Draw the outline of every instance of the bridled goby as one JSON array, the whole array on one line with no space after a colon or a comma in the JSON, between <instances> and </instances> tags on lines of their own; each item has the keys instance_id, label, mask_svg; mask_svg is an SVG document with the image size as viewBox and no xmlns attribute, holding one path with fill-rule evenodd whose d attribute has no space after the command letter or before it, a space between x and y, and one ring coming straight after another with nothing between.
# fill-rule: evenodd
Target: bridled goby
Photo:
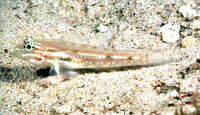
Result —
<instances>
[{"instance_id":1,"label":"bridled goby","mask_svg":"<svg viewBox=\"0 0 200 115\"><path fill-rule=\"evenodd\" d=\"M128 51L119 51L115 50L101 49L94 47L85 45L70 43L66 43L60 40L48 39L33 39L32 37L28 37L23 41L18 44L14 47L13 55L16 57L34 64L45 67L53 67L58 75L59 74L60 74L63 69L67 70L90 68L90 69L107 68L123 67L127 66L144 65L151 65L162 64L168 62L174 61L175 60L171 54L170 56L167 52L155 51L138 52Z\"/></svg>"}]
</instances>

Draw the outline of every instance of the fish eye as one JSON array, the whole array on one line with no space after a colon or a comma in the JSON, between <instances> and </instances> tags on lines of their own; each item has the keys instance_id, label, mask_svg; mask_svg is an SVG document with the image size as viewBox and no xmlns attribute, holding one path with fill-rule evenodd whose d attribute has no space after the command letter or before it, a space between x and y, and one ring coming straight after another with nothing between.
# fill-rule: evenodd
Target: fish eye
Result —
<instances>
[{"instance_id":1,"label":"fish eye","mask_svg":"<svg viewBox=\"0 0 200 115\"><path fill-rule=\"evenodd\" d=\"M31 45L27 45L27 48L30 49L31 49Z\"/></svg>"},{"instance_id":2,"label":"fish eye","mask_svg":"<svg viewBox=\"0 0 200 115\"><path fill-rule=\"evenodd\" d=\"M24 42L24 47L25 51L32 51L34 48L33 38L31 37L29 37L25 39Z\"/></svg>"}]
</instances>

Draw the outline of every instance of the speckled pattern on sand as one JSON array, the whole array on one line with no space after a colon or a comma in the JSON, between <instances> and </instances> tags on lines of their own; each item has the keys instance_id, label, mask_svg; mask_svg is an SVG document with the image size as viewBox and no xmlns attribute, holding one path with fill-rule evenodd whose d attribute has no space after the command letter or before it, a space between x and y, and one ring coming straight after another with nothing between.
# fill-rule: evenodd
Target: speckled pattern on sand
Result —
<instances>
[{"instance_id":1,"label":"speckled pattern on sand","mask_svg":"<svg viewBox=\"0 0 200 115\"><path fill-rule=\"evenodd\" d=\"M132 1L128 0L117 0L113 1L105 0L36 0L1 0L0 3L0 114L69 114L164 114L174 114L176 110L186 103L192 95L199 93L199 70L194 70L188 75L182 72L190 65L194 63L200 56L199 50L200 44L197 43L186 48L182 48L179 41L172 43L164 43L155 32L160 29L162 25L171 21L183 25L192 25L193 20L190 21L186 20L177 11L183 5L191 4L197 11L200 11L200 3L194 0L187 1L179 0L136 0ZM177 51L174 55L175 56L179 53L183 55L182 59L177 61L162 65L150 67L142 67L130 69L95 72L90 72L74 77L59 84L42 85L41 81L45 77L37 72L44 69L15 58L11 55L12 49L18 42L29 36L37 38L52 39L61 39L69 42L78 43L104 48L109 48L121 50L125 50L142 51L153 50L170 51L168 52ZM188 36L192 36L199 39L200 30L193 27L187 27L181 26L180 33ZM97 31L96 27L100 22L109 27L106 32ZM187 86L191 86L187 81L188 78L193 85L192 89L188 89L182 85L187 82ZM194 20L199 20L198 16Z\"/></svg>"}]
</instances>

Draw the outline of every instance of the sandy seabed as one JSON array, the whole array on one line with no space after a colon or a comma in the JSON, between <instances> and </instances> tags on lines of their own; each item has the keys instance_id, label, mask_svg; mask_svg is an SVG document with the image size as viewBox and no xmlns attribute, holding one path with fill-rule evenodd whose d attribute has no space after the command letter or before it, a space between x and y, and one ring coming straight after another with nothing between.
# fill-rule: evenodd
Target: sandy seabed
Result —
<instances>
[{"instance_id":1,"label":"sandy seabed","mask_svg":"<svg viewBox=\"0 0 200 115\"><path fill-rule=\"evenodd\" d=\"M197 60L200 56L199 50L200 44L196 43L186 48L180 46L180 40L190 35L199 40L200 29L189 26L195 21L200 19L197 17L192 20L186 20L178 11L181 6L190 4L195 10L200 11L200 3L196 0L191 0L187 1L181 0L124 0L85 0L28 0L0 0L0 84L0 115L13 114L160 114L164 115L169 114L184 114L188 112L195 114L200 110L199 83L199 64ZM176 61L156 66L139 67L135 69L117 70L98 72L89 72L72 78L59 84L42 85L41 81L46 78L40 74L38 76L38 71L45 69L16 58L12 56L13 48L16 44L29 36L36 38L47 39L61 39L70 42L95 46L101 48L138 51L159 50L172 53L174 57L181 54L183 58ZM180 33L181 37L177 42L171 43L164 43L156 32L164 25L169 22L173 22L181 25ZM108 30L104 32L99 31L95 28L101 23L108 27Z\"/></svg>"}]
</instances>

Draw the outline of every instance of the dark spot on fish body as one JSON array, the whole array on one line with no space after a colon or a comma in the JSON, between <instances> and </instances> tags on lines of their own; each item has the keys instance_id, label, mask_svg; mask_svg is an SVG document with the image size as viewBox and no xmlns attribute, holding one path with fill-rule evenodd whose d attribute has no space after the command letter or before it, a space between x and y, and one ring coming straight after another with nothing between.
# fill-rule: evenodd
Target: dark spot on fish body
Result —
<instances>
[{"instance_id":1,"label":"dark spot on fish body","mask_svg":"<svg viewBox=\"0 0 200 115\"><path fill-rule=\"evenodd\" d=\"M71 57L64 58L66 57L58 57L59 60L61 60L70 62L74 59L69 58Z\"/></svg>"},{"instance_id":2,"label":"dark spot on fish body","mask_svg":"<svg viewBox=\"0 0 200 115\"><path fill-rule=\"evenodd\" d=\"M108 60L112 60L113 58L112 59L111 55L107 55L105 59Z\"/></svg>"}]
</instances>

